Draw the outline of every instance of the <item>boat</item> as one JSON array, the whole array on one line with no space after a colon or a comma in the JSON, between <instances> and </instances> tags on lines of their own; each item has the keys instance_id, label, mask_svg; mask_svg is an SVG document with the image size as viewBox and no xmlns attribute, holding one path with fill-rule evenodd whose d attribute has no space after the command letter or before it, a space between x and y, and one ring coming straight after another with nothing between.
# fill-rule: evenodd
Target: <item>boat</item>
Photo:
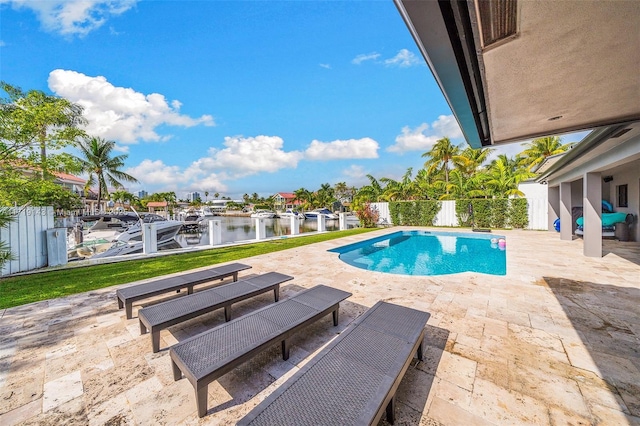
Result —
<instances>
[{"instance_id":1,"label":"boat","mask_svg":"<svg viewBox=\"0 0 640 426\"><path fill-rule=\"evenodd\" d=\"M287 209L285 212L281 213L278 214L279 218L283 218L288 219L291 217L296 217L300 219L304 219L305 218L304 214L302 214L298 212L291 209Z\"/></svg>"},{"instance_id":2,"label":"boat","mask_svg":"<svg viewBox=\"0 0 640 426\"><path fill-rule=\"evenodd\" d=\"M252 218L274 218L276 217L276 213L272 211L266 210L258 210L250 214L251 219Z\"/></svg>"},{"instance_id":3,"label":"boat","mask_svg":"<svg viewBox=\"0 0 640 426\"><path fill-rule=\"evenodd\" d=\"M136 215L131 213L129 214L107 214L80 216L79 219L85 224L91 224L88 229L83 232L83 242L94 240L103 240L112 241L120 234L128 229L132 225L138 222L140 218Z\"/></svg>"},{"instance_id":4,"label":"boat","mask_svg":"<svg viewBox=\"0 0 640 426\"><path fill-rule=\"evenodd\" d=\"M99 258L108 257L125 254L142 253L143 249L143 244L142 223L154 223L156 227L158 249L177 248L181 247L179 243L175 240L175 237L182 227L184 222L173 220L168 220L161 216L154 214L144 214L138 219L121 232L117 233L114 238L109 236L97 238L94 230L94 236L88 235L86 240L68 249L67 254L70 260L89 258Z\"/></svg>"},{"instance_id":5,"label":"boat","mask_svg":"<svg viewBox=\"0 0 640 426\"><path fill-rule=\"evenodd\" d=\"M307 212L304 213L305 218L310 219L316 219L320 216L322 216L327 220L335 220L339 218L338 215L335 214L328 209L324 208L322 209L317 209Z\"/></svg>"}]
</instances>

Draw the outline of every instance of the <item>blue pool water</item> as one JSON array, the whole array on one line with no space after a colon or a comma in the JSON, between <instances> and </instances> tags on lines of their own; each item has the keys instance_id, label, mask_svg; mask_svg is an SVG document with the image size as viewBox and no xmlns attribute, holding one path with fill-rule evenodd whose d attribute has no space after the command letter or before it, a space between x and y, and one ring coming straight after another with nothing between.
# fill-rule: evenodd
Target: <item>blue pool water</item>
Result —
<instances>
[{"instance_id":1,"label":"blue pool water","mask_svg":"<svg viewBox=\"0 0 640 426\"><path fill-rule=\"evenodd\" d=\"M506 246L495 242L505 236L490 234L471 234L443 232L411 231L402 231L329 250L338 254L341 260L353 266L364 269L381 272L406 275L441 275L459 273L468 271L496 275L506 275Z\"/></svg>"}]
</instances>

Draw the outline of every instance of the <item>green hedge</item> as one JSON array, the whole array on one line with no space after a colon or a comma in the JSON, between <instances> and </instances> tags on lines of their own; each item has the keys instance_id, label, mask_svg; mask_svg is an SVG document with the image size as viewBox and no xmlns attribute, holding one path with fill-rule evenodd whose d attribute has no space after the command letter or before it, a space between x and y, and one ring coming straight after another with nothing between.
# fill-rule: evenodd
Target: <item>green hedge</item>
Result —
<instances>
[{"instance_id":1,"label":"green hedge","mask_svg":"<svg viewBox=\"0 0 640 426\"><path fill-rule=\"evenodd\" d=\"M441 202L433 200L426 200L422 201L405 201L389 202L389 206L391 218L394 225L416 226L433 226L437 214L441 208Z\"/></svg>"},{"instance_id":2,"label":"green hedge","mask_svg":"<svg viewBox=\"0 0 640 426\"><path fill-rule=\"evenodd\" d=\"M456 216L461 227L492 228L525 228L528 224L528 204L526 199L522 198L515 199L486 199L456 200ZM441 202L432 200L412 201L390 202L389 206L391 218L394 225L417 226L432 226L437 215L441 208Z\"/></svg>"}]
</instances>

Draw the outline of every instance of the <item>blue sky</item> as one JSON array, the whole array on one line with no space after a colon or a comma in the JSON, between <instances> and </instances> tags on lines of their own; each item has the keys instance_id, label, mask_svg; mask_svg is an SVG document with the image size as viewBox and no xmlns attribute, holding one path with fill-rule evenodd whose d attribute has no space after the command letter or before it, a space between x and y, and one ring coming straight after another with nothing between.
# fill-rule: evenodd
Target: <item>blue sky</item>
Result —
<instances>
[{"instance_id":1,"label":"blue sky","mask_svg":"<svg viewBox=\"0 0 640 426\"><path fill-rule=\"evenodd\" d=\"M464 145L458 125L392 1L207 1L59 0L36 1L0 0L0 79L27 90L36 89L67 98L85 107L89 134L116 141L119 152L128 154L125 170L141 182L126 185L129 191L175 191L180 199L192 191L217 193L235 198L256 192L264 196L303 187L312 190L327 182L360 186L369 182L365 174L399 179L410 166L417 170L424 164L421 155L444 135ZM521 150L521 146L511 144L499 150L512 155Z\"/></svg>"}]
</instances>

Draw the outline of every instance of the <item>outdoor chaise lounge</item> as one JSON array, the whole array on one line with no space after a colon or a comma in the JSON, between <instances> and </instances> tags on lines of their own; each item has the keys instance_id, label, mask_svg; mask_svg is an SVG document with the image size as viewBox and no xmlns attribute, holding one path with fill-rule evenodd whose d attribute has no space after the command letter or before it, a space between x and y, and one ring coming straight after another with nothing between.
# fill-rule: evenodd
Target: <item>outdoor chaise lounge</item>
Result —
<instances>
[{"instance_id":1,"label":"outdoor chaise lounge","mask_svg":"<svg viewBox=\"0 0 640 426\"><path fill-rule=\"evenodd\" d=\"M378 423L385 411L389 423L393 423L395 415L395 393L416 351L418 359L422 360L422 347L428 313L384 302L379 302L351 324L345 331L244 417L237 425L323 425L327 424L344 425L369 425Z\"/></svg>"},{"instance_id":2,"label":"outdoor chaise lounge","mask_svg":"<svg viewBox=\"0 0 640 426\"><path fill-rule=\"evenodd\" d=\"M275 303L279 298L279 285L294 278L274 271L268 273L219 286L141 309L138 312L141 335L151 331L152 348L154 353L159 352L160 340L160 331L168 327L204 314L220 308L224 308L225 321L231 321L231 304L271 291L274 292Z\"/></svg>"},{"instance_id":3,"label":"outdoor chaise lounge","mask_svg":"<svg viewBox=\"0 0 640 426\"><path fill-rule=\"evenodd\" d=\"M161 294L179 290L186 287L189 295L193 292L194 285L210 281L223 279L232 276L235 282L238 278L238 272L251 268L251 266L238 263L234 263L203 270L189 273L173 277L166 278L162 278L149 282L120 289L118 289L116 293L118 304L118 308L121 309L126 306L126 318L131 320L133 302Z\"/></svg>"},{"instance_id":4,"label":"outdoor chaise lounge","mask_svg":"<svg viewBox=\"0 0 640 426\"><path fill-rule=\"evenodd\" d=\"M290 298L260 309L190 338L171 347L170 352L174 379L179 380L183 374L191 383L195 390L197 411L200 418L207 414L207 385L277 342L281 342L282 356L285 361L289 356L289 339L296 332L332 312L334 326L338 324L339 303L351 295L350 293L322 285L301 292Z\"/></svg>"}]
</instances>

